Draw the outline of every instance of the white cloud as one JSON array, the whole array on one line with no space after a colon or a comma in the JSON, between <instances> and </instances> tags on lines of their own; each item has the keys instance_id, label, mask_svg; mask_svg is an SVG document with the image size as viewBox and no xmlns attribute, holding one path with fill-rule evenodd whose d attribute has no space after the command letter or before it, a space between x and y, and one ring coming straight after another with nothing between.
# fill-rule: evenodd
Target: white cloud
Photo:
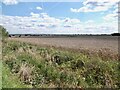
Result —
<instances>
[{"instance_id":1,"label":"white cloud","mask_svg":"<svg viewBox=\"0 0 120 90\"><path fill-rule=\"evenodd\" d=\"M85 0L85 2L83 4L85 5L89 3L99 3L99 5L103 4L104 3L108 3L110 5L114 4L120 1L118 0Z\"/></svg>"},{"instance_id":2,"label":"white cloud","mask_svg":"<svg viewBox=\"0 0 120 90\"><path fill-rule=\"evenodd\" d=\"M106 11L114 6L118 4L119 0L85 0L83 3L83 7L79 8L80 9L70 8L71 12L76 12L74 13L83 12L97 12Z\"/></svg>"},{"instance_id":3,"label":"white cloud","mask_svg":"<svg viewBox=\"0 0 120 90\"><path fill-rule=\"evenodd\" d=\"M80 20L79 19L75 19L65 18L65 20L63 22L71 24L69 23L76 23L74 24L80 23Z\"/></svg>"},{"instance_id":4,"label":"white cloud","mask_svg":"<svg viewBox=\"0 0 120 90\"><path fill-rule=\"evenodd\" d=\"M71 12L79 12L79 9L70 8Z\"/></svg>"},{"instance_id":5,"label":"white cloud","mask_svg":"<svg viewBox=\"0 0 120 90\"><path fill-rule=\"evenodd\" d=\"M95 23L95 21L91 20L89 20L84 23L90 25Z\"/></svg>"},{"instance_id":6,"label":"white cloud","mask_svg":"<svg viewBox=\"0 0 120 90\"><path fill-rule=\"evenodd\" d=\"M115 6L113 11L112 11L103 17L104 20L110 22L118 22L119 14L118 16L119 12L118 8L119 7Z\"/></svg>"},{"instance_id":7,"label":"white cloud","mask_svg":"<svg viewBox=\"0 0 120 90\"><path fill-rule=\"evenodd\" d=\"M38 14L36 14L32 12L29 14L33 17L39 18L37 17L41 16Z\"/></svg>"},{"instance_id":8,"label":"white cloud","mask_svg":"<svg viewBox=\"0 0 120 90\"><path fill-rule=\"evenodd\" d=\"M46 13L34 14L36 13L31 12L31 15L33 15L28 17L26 16L27 17L17 16L7 16L3 15L2 18L2 22L1 24L6 27L10 34L11 33L25 33L44 34L42 33L51 34L99 34L103 33L104 34L116 32L118 31L117 26L116 28L117 22L112 23L110 22L105 22L98 24L94 21L93 20L89 20L85 22L83 22L78 19L74 19L68 18L60 19L53 17L50 16Z\"/></svg>"},{"instance_id":9,"label":"white cloud","mask_svg":"<svg viewBox=\"0 0 120 90\"><path fill-rule=\"evenodd\" d=\"M104 20L109 21L116 21L118 18L118 14L116 13L111 13L113 14L109 14L103 17Z\"/></svg>"},{"instance_id":10,"label":"white cloud","mask_svg":"<svg viewBox=\"0 0 120 90\"><path fill-rule=\"evenodd\" d=\"M18 0L2 0L3 3L7 5L11 5L18 4Z\"/></svg>"},{"instance_id":11,"label":"white cloud","mask_svg":"<svg viewBox=\"0 0 120 90\"><path fill-rule=\"evenodd\" d=\"M42 8L40 7L36 7L37 10L42 10Z\"/></svg>"}]
</instances>

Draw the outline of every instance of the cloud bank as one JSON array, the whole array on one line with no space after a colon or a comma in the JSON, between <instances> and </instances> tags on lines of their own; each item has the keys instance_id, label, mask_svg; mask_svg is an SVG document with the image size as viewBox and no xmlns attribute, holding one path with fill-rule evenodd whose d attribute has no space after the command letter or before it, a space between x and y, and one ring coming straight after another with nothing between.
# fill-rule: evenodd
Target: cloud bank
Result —
<instances>
[{"instance_id":1,"label":"cloud bank","mask_svg":"<svg viewBox=\"0 0 120 90\"><path fill-rule=\"evenodd\" d=\"M70 9L72 13L73 12L77 13L82 12L97 12L106 11L116 5L118 5L119 0L85 0L83 3L83 7L82 7L78 9L72 8Z\"/></svg>"},{"instance_id":2,"label":"cloud bank","mask_svg":"<svg viewBox=\"0 0 120 90\"><path fill-rule=\"evenodd\" d=\"M118 12L119 14L118 7L118 0L86 0L82 3L83 5L84 6L77 9L75 8L70 8L72 14L73 13L81 13L79 12L86 13L105 12L112 8L112 10L113 11L109 12L102 17L99 18L101 18L103 22L101 23L99 23L96 21L91 20L85 21L84 22L76 18L68 18L70 17L62 18L58 18L52 17L46 13L36 13L32 12L31 11L30 16L13 16L1 15L0 17L2 17L0 23L2 25L7 28L7 29L11 34L15 33L16 34L26 34L24 33L33 34L109 34L113 33L118 32ZM2 2L7 5L14 5L18 3L18 0L3 0ZM38 11L43 10L43 8L38 6L39 7L35 7Z\"/></svg>"},{"instance_id":3,"label":"cloud bank","mask_svg":"<svg viewBox=\"0 0 120 90\"><path fill-rule=\"evenodd\" d=\"M25 16L27 17L17 16L8 16L2 15L2 20L1 25L5 26L9 32L10 33L15 33L22 34L26 33L31 34L109 34L114 32L118 32L118 23L116 21L110 22L104 21L103 23L99 24L98 24L94 21L93 20L89 20L85 22L82 22L78 19L65 18L63 19L55 18L50 16L46 13L34 14L36 13L31 12L31 16L29 17Z\"/></svg>"},{"instance_id":4,"label":"cloud bank","mask_svg":"<svg viewBox=\"0 0 120 90\"><path fill-rule=\"evenodd\" d=\"M18 0L2 0L2 4L3 3L6 5L11 5L18 4Z\"/></svg>"}]
</instances>

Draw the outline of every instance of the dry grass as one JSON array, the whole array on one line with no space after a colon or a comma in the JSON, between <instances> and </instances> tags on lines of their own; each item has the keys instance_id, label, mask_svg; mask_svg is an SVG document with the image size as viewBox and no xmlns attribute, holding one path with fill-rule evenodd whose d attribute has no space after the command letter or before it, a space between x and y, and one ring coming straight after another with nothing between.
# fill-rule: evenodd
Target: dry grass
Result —
<instances>
[{"instance_id":1,"label":"dry grass","mask_svg":"<svg viewBox=\"0 0 120 90\"><path fill-rule=\"evenodd\" d=\"M60 50L64 50L71 51L75 53L78 52L82 53L86 55L90 58L94 56L98 56L102 58L104 60L108 60L110 59L115 60L119 60L118 44L118 37L107 36L105 37L101 36L100 38L100 35L98 39L98 37L94 37L90 36L92 37L72 38L74 37L70 38L9 38L9 40L13 40L29 43L35 45L35 44L39 46L45 47L58 49Z\"/></svg>"},{"instance_id":2,"label":"dry grass","mask_svg":"<svg viewBox=\"0 0 120 90\"><path fill-rule=\"evenodd\" d=\"M66 38L68 37L64 38L10 38L8 39L12 40L10 39L15 40L26 42L27 42L39 45L47 46L62 47L62 48L75 49L77 50L82 49L96 50L100 50L102 48L106 48L111 50L112 51L117 53L118 51L118 37L106 36L100 36L96 37L98 36L94 37L92 36L88 36L84 37L83 36L79 37L74 37Z\"/></svg>"},{"instance_id":3,"label":"dry grass","mask_svg":"<svg viewBox=\"0 0 120 90\"><path fill-rule=\"evenodd\" d=\"M34 43L26 42L22 40L23 42L11 40L12 39L8 39L8 41L5 41L3 47L3 62L5 66L8 66L5 68L9 68L12 74L16 76L20 75L20 78L22 78L22 81L28 81L28 83L31 87L46 88L66 87L67 88L92 88L90 87L99 88L115 88L120 87L119 80L120 79L118 75L119 75L118 68L119 63L118 58L118 54L114 54L111 50L106 48L97 50L83 49L80 48L79 50L72 48L59 47L47 45L48 46L42 46L44 45ZM34 65L35 68L31 75L31 69ZM21 63L24 62L28 64L29 65L23 64ZM29 81L29 77L30 79L32 76L32 81Z\"/></svg>"}]
</instances>

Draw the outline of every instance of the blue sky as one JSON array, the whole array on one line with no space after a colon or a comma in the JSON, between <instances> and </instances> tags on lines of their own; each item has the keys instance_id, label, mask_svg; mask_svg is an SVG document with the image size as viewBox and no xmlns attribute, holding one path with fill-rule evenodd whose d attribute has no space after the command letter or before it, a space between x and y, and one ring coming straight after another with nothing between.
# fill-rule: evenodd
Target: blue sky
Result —
<instances>
[{"instance_id":1,"label":"blue sky","mask_svg":"<svg viewBox=\"0 0 120 90\"><path fill-rule=\"evenodd\" d=\"M31 11L32 12L37 13L48 13L50 16L58 18L63 18L61 17L67 18L67 17L80 19L82 21L86 21L90 19L98 21L101 21L101 17L105 14L100 14L99 12L89 13L74 13L70 12L70 8L72 7L74 8L78 8L83 6L82 3L83 2L28 2L30 3L26 2L22 2L16 5L8 5L2 4L3 15L18 16L30 16ZM43 10L37 10L36 7L38 7L38 6L43 8ZM108 13L108 11L104 12L107 13Z\"/></svg>"},{"instance_id":2,"label":"blue sky","mask_svg":"<svg viewBox=\"0 0 120 90\"><path fill-rule=\"evenodd\" d=\"M1 17L2 15L2 20L1 25L5 26L7 29L9 33L46 33L55 34L56 33L65 34L63 33L68 34L76 33L83 34L101 34L101 33L105 34L109 33L118 32L118 7L118 0L102 0L104 1L98 0L85 0L82 2L56 2L33 2L20 2L16 0L3 0L2 3L2 12Z\"/></svg>"}]
</instances>

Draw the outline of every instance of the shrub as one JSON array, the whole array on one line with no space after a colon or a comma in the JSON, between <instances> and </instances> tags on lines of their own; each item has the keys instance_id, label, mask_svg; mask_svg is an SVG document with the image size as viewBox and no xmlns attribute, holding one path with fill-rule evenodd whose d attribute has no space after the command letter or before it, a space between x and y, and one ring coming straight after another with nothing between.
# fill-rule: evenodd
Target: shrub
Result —
<instances>
[{"instance_id":1,"label":"shrub","mask_svg":"<svg viewBox=\"0 0 120 90\"><path fill-rule=\"evenodd\" d=\"M4 27L0 25L0 36L2 36L2 40L4 40L7 36L8 38L8 33Z\"/></svg>"},{"instance_id":2,"label":"shrub","mask_svg":"<svg viewBox=\"0 0 120 90\"><path fill-rule=\"evenodd\" d=\"M86 65L85 64L82 60L79 60L75 61L75 60L71 62L71 67L73 70L82 68Z\"/></svg>"}]
</instances>

